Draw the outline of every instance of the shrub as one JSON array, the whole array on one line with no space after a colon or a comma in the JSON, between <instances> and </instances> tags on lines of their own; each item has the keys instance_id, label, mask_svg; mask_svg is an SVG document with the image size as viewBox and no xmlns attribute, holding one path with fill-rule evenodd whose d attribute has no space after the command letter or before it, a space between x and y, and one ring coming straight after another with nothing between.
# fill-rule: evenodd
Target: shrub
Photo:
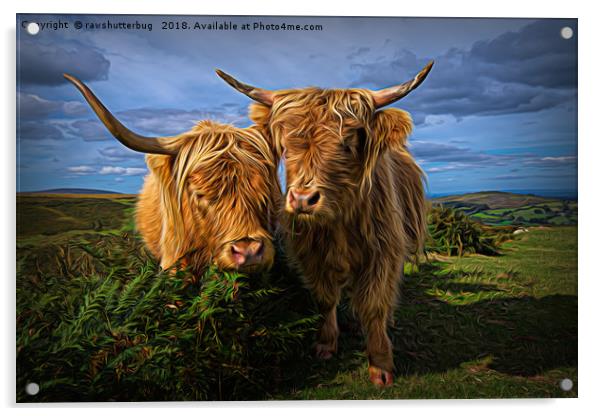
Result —
<instances>
[{"instance_id":1,"label":"shrub","mask_svg":"<svg viewBox=\"0 0 602 416\"><path fill-rule=\"evenodd\" d=\"M476 222L472 220L463 212L446 207L440 206L436 206L431 209L428 219L429 235L426 246L426 251L429 252L443 253L449 256L456 255L461 256L468 253L476 253L488 255L498 255L497 246L502 239L493 232L485 232L483 227Z\"/></svg>"},{"instance_id":2,"label":"shrub","mask_svg":"<svg viewBox=\"0 0 602 416\"><path fill-rule=\"evenodd\" d=\"M17 401L34 401L238 400L263 398L286 381L281 374L282 367L308 353L311 336L317 317L309 297L296 278L278 269L271 275L246 276L234 273L220 273L210 268L198 279L184 270L171 275L161 271L137 241L128 237L99 237L96 242L71 244L54 253L54 262L39 263L39 254L21 250L19 254L17 292ZM41 392L35 396L26 396L24 386L30 382L39 383Z\"/></svg>"}]
</instances>

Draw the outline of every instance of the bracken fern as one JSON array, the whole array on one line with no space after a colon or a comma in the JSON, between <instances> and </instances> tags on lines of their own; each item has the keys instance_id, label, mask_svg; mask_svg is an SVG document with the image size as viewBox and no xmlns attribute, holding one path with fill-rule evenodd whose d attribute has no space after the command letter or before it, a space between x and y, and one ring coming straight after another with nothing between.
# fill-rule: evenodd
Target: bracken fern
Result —
<instances>
[{"instance_id":1,"label":"bracken fern","mask_svg":"<svg viewBox=\"0 0 602 416\"><path fill-rule=\"evenodd\" d=\"M316 318L310 298L294 276L289 278L286 273L252 276L220 272L210 267L199 279L185 271L166 273L139 247L140 243L126 236L103 237L93 243L83 242L56 249L57 262L46 264L35 272L25 266L36 256L21 252L17 291L17 401L36 401L235 400L267 398L278 386L282 366L307 354ZM30 382L39 383L41 392L35 396L26 396L23 387Z\"/></svg>"}]
</instances>

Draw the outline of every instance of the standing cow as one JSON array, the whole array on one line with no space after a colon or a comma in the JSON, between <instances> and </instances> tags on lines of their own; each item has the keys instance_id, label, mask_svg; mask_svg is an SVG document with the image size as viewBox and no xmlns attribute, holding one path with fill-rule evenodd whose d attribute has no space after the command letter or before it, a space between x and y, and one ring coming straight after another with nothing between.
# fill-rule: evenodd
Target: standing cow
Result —
<instances>
[{"instance_id":1,"label":"standing cow","mask_svg":"<svg viewBox=\"0 0 602 416\"><path fill-rule=\"evenodd\" d=\"M327 89L311 88L271 91L244 84L219 70L217 74L236 89L259 103L251 106L250 117L274 143L285 163L287 188L285 205L280 219L287 234L291 251L318 303L323 317L323 323L319 331L316 352L319 358L330 358L337 348L338 331L336 311L343 286L350 286L352 305L366 333L370 380L377 385L392 385L393 358L391 342L387 334L387 325L396 302L404 259L421 249L426 229L426 213L422 171L407 150L407 138L413 128L411 118L407 112L394 108L376 111L402 98L422 83L432 67L431 61L412 81L378 91L362 89Z\"/></svg>"},{"instance_id":2,"label":"standing cow","mask_svg":"<svg viewBox=\"0 0 602 416\"><path fill-rule=\"evenodd\" d=\"M130 149L148 154L146 160L150 172L147 176L136 207L136 225L150 251L159 259L162 268L168 269L178 262L198 273L210 263L222 269L253 271L271 267L274 256L271 231L276 210L279 203L277 167L274 151L256 127L242 129L203 120L189 131L173 137L143 137L127 129L110 113L85 84L66 73L66 78L75 85L113 136Z\"/></svg>"}]
</instances>

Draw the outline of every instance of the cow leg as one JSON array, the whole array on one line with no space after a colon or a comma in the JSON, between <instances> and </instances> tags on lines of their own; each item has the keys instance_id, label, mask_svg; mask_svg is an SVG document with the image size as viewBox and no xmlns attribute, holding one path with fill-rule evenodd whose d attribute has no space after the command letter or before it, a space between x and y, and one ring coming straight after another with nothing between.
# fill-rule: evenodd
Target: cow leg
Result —
<instances>
[{"instance_id":1,"label":"cow leg","mask_svg":"<svg viewBox=\"0 0 602 416\"><path fill-rule=\"evenodd\" d=\"M335 279L308 279L309 286L312 293L317 302L322 319L321 325L317 335L317 343L315 349L316 357L322 359L330 359L337 350L337 344L339 332L337 321L336 308L339 302L341 289L341 285L337 284Z\"/></svg>"},{"instance_id":2,"label":"cow leg","mask_svg":"<svg viewBox=\"0 0 602 416\"><path fill-rule=\"evenodd\" d=\"M331 358L336 352L339 332L336 314L336 304L323 312L322 313L323 321L318 334L318 341L316 345L316 355L318 358L326 360Z\"/></svg>"},{"instance_id":3,"label":"cow leg","mask_svg":"<svg viewBox=\"0 0 602 416\"><path fill-rule=\"evenodd\" d=\"M355 312L359 318L367 338L367 353L369 361L369 371L370 381L377 386L391 385L393 381L393 371L394 367L392 345L387 333L387 325L390 320L397 293L396 279L391 279L390 283L376 279L366 278L356 287L352 296L352 304Z\"/></svg>"}]
</instances>

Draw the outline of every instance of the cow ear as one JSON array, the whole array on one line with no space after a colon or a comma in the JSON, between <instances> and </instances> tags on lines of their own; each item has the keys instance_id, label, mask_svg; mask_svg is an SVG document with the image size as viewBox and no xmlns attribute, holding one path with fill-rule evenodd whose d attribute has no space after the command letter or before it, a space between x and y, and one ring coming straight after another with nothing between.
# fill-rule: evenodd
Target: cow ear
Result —
<instances>
[{"instance_id":1,"label":"cow ear","mask_svg":"<svg viewBox=\"0 0 602 416\"><path fill-rule=\"evenodd\" d=\"M412 120L410 114L406 111L394 108L379 111L375 113L372 125L372 134L375 140L384 148L396 148L400 149L405 147L407 142L407 138L411 133L413 126Z\"/></svg>"},{"instance_id":2,"label":"cow ear","mask_svg":"<svg viewBox=\"0 0 602 416\"><path fill-rule=\"evenodd\" d=\"M161 240L164 247L170 246L169 252L175 253L172 259L174 261L181 256L179 248L174 246L179 241L184 241L184 220L182 213L181 206L176 189L174 174L174 165L175 157L171 156L152 154L146 154L146 160L147 166L157 180L159 187L161 216L163 221L162 225L163 229L169 231L163 233Z\"/></svg>"},{"instance_id":3,"label":"cow ear","mask_svg":"<svg viewBox=\"0 0 602 416\"><path fill-rule=\"evenodd\" d=\"M172 192L173 176L172 174L174 158L170 156L151 154L146 154L146 162L149 169L159 180L162 189L164 189L169 192Z\"/></svg>"},{"instance_id":4,"label":"cow ear","mask_svg":"<svg viewBox=\"0 0 602 416\"><path fill-rule=\"evenodd\" d=\"M254 103L249 106L249 118L257 125L264 128L268 126L270 115L270 111L271 111L270 107L260 104Z\"/></svg>"},{"instance_id":5,"label":"cow ear","mask_svg":"<svg viewBox=\"0 0 602 416\"><path fill-rule=\"evenodd\" d=\"M404 150L406 145L407 139L412 130L413 125L411 117L406 111L394 108L390 108L376 112L366 131L367 135L365 146L365 152L364 173L362 183L362 187L366 186L371 186L373 172L377 165L379 159L386 151L396 149L400 151Z\"/></svg>"},{"instance_id":6,"label":"cow ear","mask_svg":"<svg viewBox=\"0 0 602 416\"><path fill-rule=\"evenodd\" d=\"M268 143L276 160L281 159L282 150L280 144L273 135L269 125L271 116L271 108L262 104L254 103L249 106L249 117L259 130L260 133Z\"/></svg>"}]
</instances>

